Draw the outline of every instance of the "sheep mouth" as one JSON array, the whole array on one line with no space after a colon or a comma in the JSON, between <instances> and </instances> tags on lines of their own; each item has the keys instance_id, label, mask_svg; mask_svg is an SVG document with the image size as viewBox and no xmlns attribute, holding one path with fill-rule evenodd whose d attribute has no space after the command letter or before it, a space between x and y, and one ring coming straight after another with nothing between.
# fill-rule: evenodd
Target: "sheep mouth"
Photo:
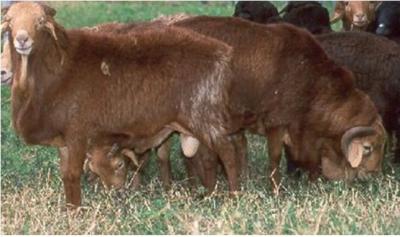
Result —
<instances>
[{"instance_id":1,"label":"sheep mouth","mask_svg":"<svg viewBox=\"0 0 400 237\"><path fill-rule=\"evenodd\" d=\"M17 52L18 53L22 55L29 55L32 49L32 46L27 46L29 47L21 47L17 48L17 47L15 48Z\"/></svg>"},{"instance_id":2,"label":"sheep mouth","mask_svg":"<svg viewBox=\"0 0 400 237\"><path fill-rule=\"evenodd\" d=\"M366 21L353 21L353 25L357 27L363 27L367 25L369 23Z\"/></svg>"},{"instance_id":3,"label":"sheep mouth","mask_svg":"<svg viewBox=\"0 0 400 237\"><path fill-rule=\"evenodd\" d=\"M6 73L8 72L4 73L2 70L1 75L1 85L10 85L12 80L12 73Z\"/></svg>"}]
</instances>

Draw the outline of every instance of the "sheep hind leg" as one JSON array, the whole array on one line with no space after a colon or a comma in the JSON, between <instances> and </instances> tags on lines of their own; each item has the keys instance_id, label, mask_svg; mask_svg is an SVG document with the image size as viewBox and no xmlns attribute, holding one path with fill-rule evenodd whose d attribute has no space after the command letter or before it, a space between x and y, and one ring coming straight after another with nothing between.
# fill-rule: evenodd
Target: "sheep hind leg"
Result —
<instances>
[{"instance_id":1,"label":"sheep hind leg","mask_svg":"<svg viewBox=\"0 0 400 237\"><path fill-rule=\"evenodd\" d=\"M247 158L247 141L245 136L244 133L240 133L242 134L234 135L233 138L237 155L239 158L238 163L240 164L239 166L240 168L239 169L241 172L240 176L245 180L247 180L249 177L249 170Z\"/></svg>"},{"instance_id":2,"label":"sheep hind leg","mask_svg":"<svg viewBox=\"0 0 400 237\"><path fill-rule=\"evenodd\" d=\"M227 139L222 138L220 139L219 139L217 144L214 145L215 151L218 155L224 167L227 176L229 189L231 195L235 195L236 193L239 189L239 184L238 173L239 175L238 166L238 159L235 147L235 145Z\"/></svg>"}]
</instances>

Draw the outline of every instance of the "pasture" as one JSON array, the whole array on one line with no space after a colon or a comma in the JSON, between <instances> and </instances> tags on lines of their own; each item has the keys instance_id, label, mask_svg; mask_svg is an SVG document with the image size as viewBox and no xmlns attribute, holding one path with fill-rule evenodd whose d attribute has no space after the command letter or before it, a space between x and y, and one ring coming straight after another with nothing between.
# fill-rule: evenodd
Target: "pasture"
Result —
<instances>
[{"instance_id":1,"label":"pasture","mask_svg":"<svg viewBox=\"0 0 400 237\"><path fill-rule=\"evenodd\" d=\"M140 190L128 190L124 192L105 191L100 184L90 185L83 177L83 205L78 211L68 212L64 210L65 205L63 185L60 176L58 155L54 148L24 145L14 132L10 120L10 89L2 86L1 91L1 234L400 234L400 168L392 163L393 154L388 152L383 165L383 175L366 181L358 181L351 183L327 181L321 178L314 182L308 182L306 175L295 177L283 176L281 191L277 196L272 193L266 172L268 161L265 148L266 141L258 136L248 135L248 154L250 170L250 179L243 183L241 194L234 198L229 197L224 177L219 177L216 190L212 195L204 197L204 189L188 190L189 185L176 137L171 157L174 180L172 189L165 192L158 178L158 168L154 154L145 172L144 183ZM181 12L198 15L232 15L234 7L231 2L211 2L206 5L199 2L58 2L50 4L57 9L56 20L67 28L90 26L105 22L113 21L126 22L152 19L162 14L166 15ZM333 6L333 2L323 2L331 12ZM275 2L280 10L285 2ZM285 164L281 164L282 173L285 174ZM335 24L334 29L340 28Z\"/></svg>"}]
</instances>

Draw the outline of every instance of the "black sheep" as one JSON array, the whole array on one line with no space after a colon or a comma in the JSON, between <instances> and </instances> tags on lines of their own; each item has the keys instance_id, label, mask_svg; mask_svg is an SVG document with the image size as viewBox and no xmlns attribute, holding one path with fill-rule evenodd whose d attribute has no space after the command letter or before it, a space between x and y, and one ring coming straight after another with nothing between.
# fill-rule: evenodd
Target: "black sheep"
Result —
<instances>
[{"instance_id":1,"label":"black sheep","mask_svg":"<svg viewBox=\"0 0 400 237\"><path fill-rule=\"evenodd\" d=\"M379 7L376 12L376 17L375 28L374 30L376 34L387 37L394 40L398 43L400 43L400 2L391 2L383 2Z\"/></svg>"},{"instance_id":2,"label":"black sheep","mask_svg":"<svg viewBox=\"0 0 400 237\"><path fill-rule=\"evenodd\" d=\"M330 24L329 17L329 11L318 2L314 1L299 1L297 2L289 2L280 12L284 12L283 19L284 22L290 23L299 27L305 28L313 34L318 34L327 33L332 31Z\"/></svg>"},{"instance_id":3,"label":"black sheep","mask_svg":"<svg viewBox=\"0 0 400 237\"><path fill-rule=\"evenodd\" d=\"M280 20L279 14L277 8L271 3L267 1L238 1L235 7L234 17L238 17L259 23L270 23L275 22Z\"/></svg>"}]
</instances>

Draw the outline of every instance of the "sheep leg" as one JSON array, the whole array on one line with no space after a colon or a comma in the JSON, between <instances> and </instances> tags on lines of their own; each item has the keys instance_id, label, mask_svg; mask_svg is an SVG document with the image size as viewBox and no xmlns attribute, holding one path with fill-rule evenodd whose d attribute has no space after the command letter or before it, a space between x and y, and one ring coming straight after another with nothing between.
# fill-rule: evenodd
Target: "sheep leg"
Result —
<instances>
[{"instance_id":1,"label":"sheep leg","mask_svg":"<svg viewBox=\"0 0 400 237\"><path fill-rule=\"evenodd\" d=\"M273 192L276 194L279 192L279 188L281 183L281 175L279 169L280 161L281 161L283 141L282 138L284 134L284 130L280 128L272 128L274 129L269 129L267 132L268 150L268 154L270 161L267 172L267 176L268 176L272 185Z\"/></svg>"},{"instance_id":2,"label":"sheep leg","mask_svg":"<svg viewBox=\"0 0 400 237\"><path fill-rule=\"evenodd\" d=\"M400 163L400 126L399 124L395 132L396 140L395 148L394 153L394 160L396 163Z\"/></svg>"},{"instance_id":3,"label":"sheep leg","mask_svg":"<svg viewBox=\"0 0 400 237\"><path fill-rule=\"evenodd\" d=\"M203 149L207 149L207 150L206 154L200 154L199 158L198 156L197 156L193 158L198 158L201 160L197 163L204 166L203 167L203 173L199 175L202 183L205 188L207 189L209 194L212 193L215 188L216 183L217 179L217 159L215 154L210 150L209 151L207 147Z\"/></svg>"},{"instance_id":4,"label":"sheep leg","mask_svg":"<svg viewBox=\"0 0 400 237\"><path fill-rule=\"evenodd\" d=\"M172 144L171 138L169 138L162 144L158 147L157 152L159 168L160 168L160 172L161 180L163 184L165 189L168 190L171 188L171 179L172 181L171 167L170 160L169 159L171 146Z\"/></svg>"},{"instance_id":5,"label":"sheep leg","mask_svg":"<svg viewBox=\"0 0 400 237\"><path fill-rule=\"evenodd\" d=\"M60 159L61 157L60 166L61 172L64 188L66 199L67 206L75 208L81 205L81 185L80 180L83 169L84 160L85 160L86 151L84 143L79 144L78 142L74 142L76 143L66 145L67 147L60 148Z\"/></svg>"},{"instance_id":6,"label":"sheep leg","mask_svg":"<svg viewBox=\"0 0 400 237\"><path fill-rule=\"evenodd\" d=\"M239 170L241 170L241 177L244 177L242 178L247 179L249 174L248 171L248 164L246 155L247 151L247 141L245 136L244 133L240 133L242 134L234 135L233 138L237 155L239 158Z\"/></svg>"},{"instance_id":7,"label":"sheep leg","mask_svg":"<svg viewBox=\"0 0 400 237\"><path fill-rule=\"evenodd\" d=\"M216 145L214 150L215 150L221 160L226 172L228 180L229 190L232 194L239 190L238 173L238 158L236 152L235 147L233 143L232 143L228 141L230 140L221 138L217 144Z\"/></svg>"}]
</instances>

